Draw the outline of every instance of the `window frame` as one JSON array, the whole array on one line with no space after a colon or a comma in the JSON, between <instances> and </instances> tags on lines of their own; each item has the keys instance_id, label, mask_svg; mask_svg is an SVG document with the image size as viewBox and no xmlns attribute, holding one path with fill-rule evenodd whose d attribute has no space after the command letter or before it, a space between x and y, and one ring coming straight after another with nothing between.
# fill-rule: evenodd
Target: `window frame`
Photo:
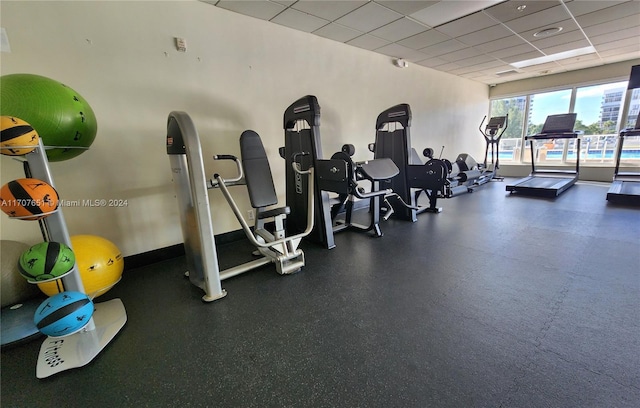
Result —
<instances>
[{"instance_id":1,"label":"window frame","mask_svg":"<svg viewBox=\"0 0 640 408\"><path fill-rule=\"evenodd\" d=\"M530 108L531 96L544 93L570 90L571 94L568 113L573 113L575 109L578 89L587 87L605 85L620 82L625 82L628 84L629 77L624 77L610 78L606 80L597 80L578 83L568 86L556 86L531 90L525 93L521 92L497 95L493 96L489 98L488 114L487 118L491 116L492 105L494 101L525 97L525 103L523 119L522 133L518 139L512 138L508 140L517 140L520 146L525 146L525 138L527 135L528 124L530 115ZM622 93L620 106L618 110L618 115L615 132L617 136L621 130L625 128L627 116L630 112L632 99L629 92L625 86L625 91ZM566 166L575 166L575 160L567 162L567 143L565 146L562 158L558 163L543 163L543 165L567 167ZM615 157L604 163L589 163L585 162L586 158L581 157L581 166L590 167L612 167L615 161ZM530 165L525 156L525 149L521 148L517 157L511 162L503 163L505 164L520 165ZM634 166L640 166L640 161Z\"/></svg>"}]
</instances>

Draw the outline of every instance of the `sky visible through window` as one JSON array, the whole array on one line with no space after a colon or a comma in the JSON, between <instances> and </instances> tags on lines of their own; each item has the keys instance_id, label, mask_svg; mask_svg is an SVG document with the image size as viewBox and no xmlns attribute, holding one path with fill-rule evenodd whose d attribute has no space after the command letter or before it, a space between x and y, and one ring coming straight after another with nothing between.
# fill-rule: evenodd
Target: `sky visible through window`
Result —
<instances>
[{"instance_id":1,"label":"sky visible through window","mask_svg":"<svg viewBox=\"0 0 640 408\"><path fill-rule=\"evenodd\" d=\"M599 121L603 98L606 92L618 89L626 93L627 81L578 88L576 99L576 107L575 111L579 114L578 118L584 124L588 125ZM535 124L542 124L548 115L568 113L571 95L571 89L538 94L534 96L533 108L531 112L530 123Z\"/></svg>"}]
</instances>

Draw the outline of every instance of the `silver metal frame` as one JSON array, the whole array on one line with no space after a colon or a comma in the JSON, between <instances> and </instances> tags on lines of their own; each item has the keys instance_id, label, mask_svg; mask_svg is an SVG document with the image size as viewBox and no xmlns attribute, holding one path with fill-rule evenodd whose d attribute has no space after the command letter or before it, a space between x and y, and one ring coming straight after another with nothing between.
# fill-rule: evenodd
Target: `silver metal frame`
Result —
<instances>
[{"instance_id":1,"label":"silver metal frame","mask_svg":"<svg viewBox=\"0 0 640 408\"><path fill-rule=\"evenodd\" d=\"M261 227L263 223L257 222L253 231L242 215L229 190L229 186L244 185L242 167L237 159L234 159L238 168L238 176L226 180L218 174L213 180L207 180L204 171L204 163L199 135L192 120L186 112L173 111L169 114L168 127L173 120L181 132L182 140L171 140L171 143L183 143L184 152L180 154L169 154L178 204L188 270L186 274L194 285L204 290L203 301L210 302L225 297L227 292L221 287L221 281L270 263L274 263L279 274L288 274L298 271L304 264L304 252L297 248L302 238L313 230L314 200L309 200L307 227L304 232L290 237L281 237L273 235ZM257 248L260 258L228 269L220 271L218 262L208 194L208 189L220 189L250 242ZM310 180L308 194L313 195L313 168L302 172L294 163L294 169L298 174L307 174ZM283 222L277 216L276 225L281 226Z\"/></svg>"}]
</instances>

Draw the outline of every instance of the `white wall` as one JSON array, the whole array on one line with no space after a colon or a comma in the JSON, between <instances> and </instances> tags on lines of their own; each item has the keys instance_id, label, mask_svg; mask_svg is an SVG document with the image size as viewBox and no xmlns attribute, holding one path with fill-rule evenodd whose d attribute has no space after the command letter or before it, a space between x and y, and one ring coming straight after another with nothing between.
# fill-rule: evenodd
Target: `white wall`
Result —
<instances>
[{"instance_id":1,"label":"white wall","mask_svg":"<svg viewBox=\"0 0 640 408\"><path fill-rule=\"evenodd\" d=\"M414 65L404 69L395 68L388 57L226 11L201 2L21 2L1 1L2 25L7 31L12 51L1 55L1 74L29 73L47 76L67 84L87 99L98 117L98 135L90 150L69 161L50 163L59 196L66 200L99 199L126 199L129 205L122 208L65 208L64 212L71 234L97 234L113 241L127 256L183 242L165 145L167 115L173 110L184 110L192 116L200 134L205 155L239 153L238 137L248 127L260 133L268 153L281 201L284 201L284 163L277 153L283 142L282 116L286 107L305 94L317 95L322 110L321 129L325 157L340 149L344 142L356 145L356 159L372 158L366 146L374 141L376 116L383 110L398 103L410 103L413 113L412 141L415 148L446 146L446 158L464 151L480 158L485 148L476 127L488 108L488 86ZM37 224L1 216L1 238L34 243L41 240ZM219 191L210 192L216 234L240 229ZM2 183L23 176L20 165L6 156L1 157ZM185 37L189 51L180 54L174 47L173 37ZM233 189L243 209L249 209L246 191L241 187ZM206 174L230 169L212 161L206 163Z\"/></svg>"}]
</instances>

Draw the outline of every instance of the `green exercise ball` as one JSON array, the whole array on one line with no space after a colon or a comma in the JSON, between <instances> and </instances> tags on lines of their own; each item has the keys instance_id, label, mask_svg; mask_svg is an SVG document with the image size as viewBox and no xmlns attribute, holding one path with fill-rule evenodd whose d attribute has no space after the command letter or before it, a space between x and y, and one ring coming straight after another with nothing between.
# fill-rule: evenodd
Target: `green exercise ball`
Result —
<instances>
[{"instance_id":1,"label":"green exercise ball","mask_svg":"<svg viewBox=\"0 0 640 408\"><path fill-rule=\"evenodd\" d=\"M0 77L0 115L5 116L11 116L19 118L29 123L39 134L46 149L48 160L53 162L71 159L83 153L94 141L97 131L97 120L92 109L84 98L71 88L57 81L42 76L30 74L11 74Z\"/></svg>"}]
</instances>

